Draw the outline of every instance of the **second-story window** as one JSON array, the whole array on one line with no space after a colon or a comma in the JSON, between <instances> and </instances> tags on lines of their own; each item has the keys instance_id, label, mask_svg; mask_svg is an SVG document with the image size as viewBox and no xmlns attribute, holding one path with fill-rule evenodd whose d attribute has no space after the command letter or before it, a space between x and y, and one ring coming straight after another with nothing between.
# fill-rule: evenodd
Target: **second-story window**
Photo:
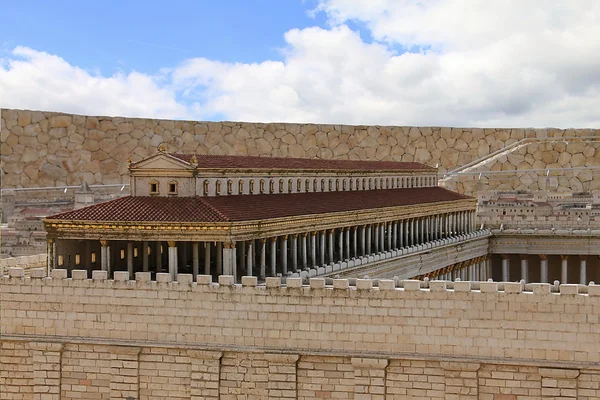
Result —
<instances>
[{"instance_id":1,"label":"second-story window","mask_svg":"<svg viewBox=\"0 0 600 400\"><path fill-rule=\"evenodd\" d=\"M204 180L203 185L203 195L206 196L208 195L209 191L209 182L208 180Z\"/></svg>"},{"instance_id":2,"label":"second-story window","mask_svg":"<svg viewBox=\"0 0 600 400\"><path fill-rule=\"evenodd\" d=\"M285 180L281 179L279 181L279 193L283 193L284 191L284 181Z\"/></svg>"},{"instance_id":3,"label":"second-story window","mask_svg":"<svg viewBox=\"0 0 600 400\"><path fill-rule=\"evenodd\" d=\"M221 188L222 184L220 180L217 180L215 184L216 186L216 190L215 188L216 194L216 195L220 195L222 194L221 192Z\"/></svg>"},{"instance_id":4,"label":"second-story window","mask_svg":"<svg viewBox=\"0 0 600 400\"><path fill-rule=\"evenodd\" d=\"M178 182L172 181L168 183L168 194L173 195L177 194L177 183Z\"/></svg>"},{"instance_id":5,"label":"second-story window","mask_svg":"<svg viewBox=\"0 0 600 400\"><path fill-rule=\"evenodd\" d=\"M232 194L233 186L233 182L232 180L228 180L227 183L227 194L230 195Z\"/></svg>"},{"instance_id":6,"label":"second-story window","mask_svg":"<svg viewBox=\"0 0 600 400\"><path fill-rule=\"evenodd\" d=\"M149 184L149 191L151 195L154 195L159 194L159 183L156 181L151 181Z\"/></svg>"},{"instance_id":7,"label":"second-story window","mask_svg":"<svg viewBox=\"0 0 600 400\"><path fill-rule=\"evenodd\" d=\"M238 192L239 194L243 194L244 192L244 181L240 179L238 183Z\"/></svg>"},{"instance_id":8,"label":"second-story window","mask_svg":"<svg viewBox=\"0 0 600 400\"><path fill-rule=\"evenodd\" d=\"M254 181L252 178L249 182L249 190L250 194L254 194Z\"/></svg>"},{"instance_id":9,"label":"second-story window","mask_svg":"<svg viewBox=\"0 0 600 400\"><path fill-rule=\"evenodd\" d=\"M265 180L263 179L260 180L259 189L259 190L262 195L265 191Z\"/></svg>"},{"instance_id":10,"label":"second-story window","mask_svg":"<svg viewBox=\"0 0 600 400\"><path fill-rule=\"evenodd\" d=\"M288 193L292 193L293 187L293 181L294 180L290 179L288 181Z\"/></svg>"},{"instance_id":11,"label":"second-story window","mask_svg":"<svg viewBox=\"0 0 600 400\"><path fill-rule=\"evenodd\" d=\"M269 191L270 193L274 193L275 187L275 181L272 179L270 179L269 182Z\"/></svg>"}]
</instances>

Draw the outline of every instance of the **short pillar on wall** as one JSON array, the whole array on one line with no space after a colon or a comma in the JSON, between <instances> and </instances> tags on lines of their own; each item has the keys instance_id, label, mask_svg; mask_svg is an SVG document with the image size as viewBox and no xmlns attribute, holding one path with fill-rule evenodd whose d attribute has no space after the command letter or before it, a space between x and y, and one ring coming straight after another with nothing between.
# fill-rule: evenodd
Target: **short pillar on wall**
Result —
<instances>
[{"instance_id":1,"label":"short pillar on wall","mask_svg":"<svg viewBox=\"0 0 600 400\"><path fill-rule=\"evenodd\" d=\"M141 349L140 347L110 346L111 368L110 399L139 399L139 356Z\"/></svg>"},{"instance_id":2,"label":"short pillar on wall","mask_svg":"<svg viewBox=\"0 0 600 400\"><path fill-rule=\"evenodd\" d=\"M220 368L222 352L196 350L188 350L187 352L190 359L191 368L190 395L192 399L219 399Z\"/></svg>"},{"instance_id":3,"label":"short pillar on wall","mask_svg":"<svg viewBox=\"0 0 600 400\"><path fill-rule=\"evenodd\" d=\"M47 241L47 275L50 276L50 271L54 269L56 267L55 260L55 240L52 238L48 238Z\"/></svg>"},{"instance_id":4,"label":"short pillar on wall","mask_svg":"<svg viewBox=\"0 0 600 400\"><path fill-rule=\"evenodd\" d=\"M351 361L354 371L354 398L366 400L385 399L386 391L386 369L389 362L387 359L370 358L352 358Z\"/></svg>"},{"instance_id":5,"label":"short pillar on wall","mask_svg":"<svg viewBox=\"0 0 600 400\"><path fill-rule=\"evenodd\" d=\"M63 344L59 343L29 342L31 351L33 374L33 399L38 400L59 400L61 397L61 360L63 349Z\"/></svg>"},{"instance_id":6,"label":"short pillar on wall","mask_svg":"<svg viewBox=\"0 0 600 400\"><path fill-rule=\"evenodd\" d=\"M299 359L299 355L293 354L272 354L266 353L265 357L268 362L268 399L297 399L297 364Z\"/></svg>"}]
</instances>

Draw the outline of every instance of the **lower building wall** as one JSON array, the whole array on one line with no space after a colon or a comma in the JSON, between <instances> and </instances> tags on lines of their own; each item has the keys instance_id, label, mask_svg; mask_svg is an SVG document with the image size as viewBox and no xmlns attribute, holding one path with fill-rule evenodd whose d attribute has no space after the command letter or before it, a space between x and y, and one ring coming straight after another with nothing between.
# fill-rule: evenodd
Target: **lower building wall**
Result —
<instances>
[{"instance_id":1,"label":"lower building wall","mask_svg":"<svg viewBox=\"0 0 600 400\"><path fill-rule=\"evenodd\" d=\"M160 347L141 347L51 342L0 341L2 352L0 382L0 399L265 399L462 399L485 400L572 399L600 399L600 370L587 367L556 368L523 364L496 364L475 360L444 360L365 358L322 355L215 351Z\"/></svg>"}]
</instances>

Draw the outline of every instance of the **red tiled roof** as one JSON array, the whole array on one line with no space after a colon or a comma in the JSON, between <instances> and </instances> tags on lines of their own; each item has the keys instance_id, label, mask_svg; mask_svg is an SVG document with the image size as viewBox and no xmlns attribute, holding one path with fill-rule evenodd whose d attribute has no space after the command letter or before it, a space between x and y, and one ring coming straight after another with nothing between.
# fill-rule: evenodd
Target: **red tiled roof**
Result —
<instances>
[{"instance_id":1,"label":"red tiled roof","mask_svg":"<svg viewBox=\"0 0 600 400\"><path fill-rule=\"evenodd\" d=\"M438 187L412 188L377 190L284 194L244 195L206 197L126 197L47 217L56 220L107 221L185 222L230 222L254 220L264 220L276 218L353 211L461 200L472 198Z\"/></svg>"},{"instance_id":2,"label":"red tiled roof","mask_svg":"<svg viewBox=\"0 0 600 400\"><path fill-rule=\"evenodd\" d=\"M435 170L435 168L416 162L369 161L349 160L335 160L277 157L245 156L208 155L196 155L199 168L212 169L275 169L298 170L412 170ZM183 154L173 153L172 156L189 163L194 154Z\"/></svg>"}]
</instances>

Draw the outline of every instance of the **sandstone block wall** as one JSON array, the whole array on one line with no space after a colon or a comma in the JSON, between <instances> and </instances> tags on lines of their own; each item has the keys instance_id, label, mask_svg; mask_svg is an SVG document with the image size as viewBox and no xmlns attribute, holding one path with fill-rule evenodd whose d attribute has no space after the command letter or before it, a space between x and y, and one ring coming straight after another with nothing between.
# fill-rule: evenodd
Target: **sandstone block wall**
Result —
<instances>
[{"instance_id":1,"label":"sandstone block wall","mask_svg":"<svg viewBox=\"0 0 600 400\"><path fill-rule=\"evenodd\" d=\"M0 366L0 386L3 399L30 399L34 398L159 399L339 398L344 399L600 399L600 286L561 285L559 294L551 292L549 284L531 284L527 293L519 283L457 282L450 291L444 282L429 281L429 289L421 289L418 281L404 281L401 289L386 284L374 289L369 281L358 280L356 288L334 289L315 278L308 287L291 278L283 288L277 278L269 278L266 287L255 287L255 280L245 280L247 286L232 286L230 277L220 277L221 284L213 284L203 275L193 284L189 275L180 274L177 282L147 282L147 273L138 273L136 282L117 272L116 280L106 280L106 274L96 271L93 279L65 279L65 270L54 270L52 278L43 278L43 273L32 274L32 278L24 278L21 270L16 268L0 280L2 330Z\"/></svg>"},{"instance_id":2,"label":"sandstone block wall","mask_svg":"<svg viewBox=\"0 0 600 400\"><path fill-rule=\"evenodd\" d=\"M599 135L596 129L491 129L435 127L363 126L309 124L181 121L76 115L25 110L0 109L3 187L27 187L80 184L82 179L92 184L128 183L127 159L135 161L154 153L160 143L167 142L169 151L194 152L201 154L239 154L335 159L417 161L434 166L438 164L442 173L467 164L525 138L570 137L580 138ZM482 168L496 171L541 169L557 167L600 166L600 152L598 143L576 140L565 143L532 143L511 154L492 160ZM600 189L600 179L589 170L554 177L553 184L563 190ZM522 189L534 190L545 187L547 181L536 172L522 176L503 176L501 181L491 180L487 188ZM450 188L469 193L476 189L476 182L471 178L450 182Z\"/></svg>"}]
</instances>

